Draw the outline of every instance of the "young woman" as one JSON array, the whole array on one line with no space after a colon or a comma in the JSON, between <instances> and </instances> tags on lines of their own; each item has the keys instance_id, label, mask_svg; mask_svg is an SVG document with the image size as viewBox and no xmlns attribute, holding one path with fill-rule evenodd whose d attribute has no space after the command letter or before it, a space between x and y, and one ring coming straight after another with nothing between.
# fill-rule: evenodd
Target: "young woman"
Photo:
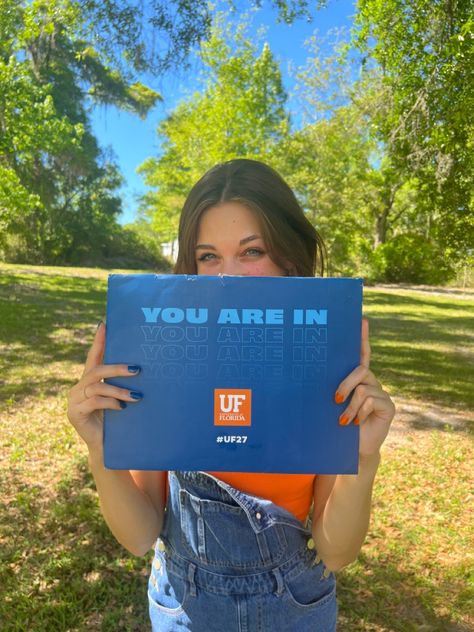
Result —
<instances>
[{"instance_id":1,"label":"young woman","mask_svg":"<svg viewBox=\"0 0 474 632\"><path fill-rule=\"evenodd\" d=\"M367 320L362 321L360 364L339 385L334 397L341 406L340 424L360 424L359 474L355 475L321 476L286 474L248 474L225 472L116 471L104 469L102 446L102 409L119 409L129 404L138 405L142 395L134 391L132 378L141 370L136 366L102 364L106 326L100 323L80 380L70 391L68 417L88 447L90 467L95 479L103 514L114 536L131 552L142 556L155 545L155 553L149 584L150 615L153 631L190 630L197 632L277 632L334 631L336 626L335 572L356 558L365 537L369 522L373 481L379 464L380 450L394 414L394 405L369 368L370 354ZM276 172L258 161L234 160L212 168L192 189L182 210L179 233L179 252L175 273L268 276L311 276L324 270L324 244L305 216L290 188ZM104 383L103 379L129 375L131 391Z\"/></svg>"}]
</instances>

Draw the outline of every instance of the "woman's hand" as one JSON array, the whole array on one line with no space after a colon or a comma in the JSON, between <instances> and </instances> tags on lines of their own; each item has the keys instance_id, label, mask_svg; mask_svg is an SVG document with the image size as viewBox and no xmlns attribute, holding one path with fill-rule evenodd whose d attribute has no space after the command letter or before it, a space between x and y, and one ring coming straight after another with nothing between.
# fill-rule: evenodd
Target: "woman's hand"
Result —
<instances>
[{"instance_id":1,"label":"woman's hand","mask_svg":"<svg viewBox=\"0 0 474 632\"><path fill-rule=\"evenodd\" d=\"M374 455L379 451L388 433L390 425L395 413L395 407L389 395L384 390L369 368L370 360L369 329L368 322L364 317L362 324L360 365L349 374L340 384L335 395L335 401L339 404L344 403L352 392L350 403L340 416L339 423L344 426L350 423L360 424L360 434L359 453L362 457Z\"/></svg>"},{"instance_id":2,"label":"woman's hand","mask_svg":"<svg viewBox=\"0 0 474 632\"><path fill-rule=\"evenodd\" d=\"M103 382L103 379L124 376L132 377L139 373L140 367L133 365L128 366L120 364L108 365L101 365L105 346L105 325L102 321L97 329L93 343L89 351L82 376L78 383L71 388L68 397L68 409L67 414L70 422L90 449L102 448L103 435L103 409L121 410L126 407L127 402L138 402L142 397L141 393L117 387Z\"/></svg>"}]
</instances>

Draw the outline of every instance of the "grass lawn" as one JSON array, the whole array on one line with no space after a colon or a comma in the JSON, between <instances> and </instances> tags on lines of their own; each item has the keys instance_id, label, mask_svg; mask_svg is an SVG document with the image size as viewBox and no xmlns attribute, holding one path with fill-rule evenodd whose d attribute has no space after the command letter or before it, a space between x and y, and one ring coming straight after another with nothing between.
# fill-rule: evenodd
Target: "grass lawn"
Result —
<instances>
[{"instance_id":1,"label":"grass lawn","mask_svg":"<svg viewBox=\"0 0 474 632\"><path fill-rule=\"evenodd\" d=\"M87 470L86 451L65 417L67 390L77 381L98 320L104 317L107 272L93 269L53 268L0 264L0 493L0 629L7 631L140 631L148 629L146 586L150 556L134 559L114 541L100 515L92 479ZM398 439L387 442L374 496L374 512L369 535L358 561L339 574L338 600L341 632L432 631L462 632L474 629L472 510L472 434L469 430L474 406L473 338L474 300L449 295L434 295L417 291L370 288L365 291L365 311L370 320L373 369L397 402L407 402L427 414L397 419ZM432 407L437 409L436 421L430 418Z\"/></svg>"}]
</instances>

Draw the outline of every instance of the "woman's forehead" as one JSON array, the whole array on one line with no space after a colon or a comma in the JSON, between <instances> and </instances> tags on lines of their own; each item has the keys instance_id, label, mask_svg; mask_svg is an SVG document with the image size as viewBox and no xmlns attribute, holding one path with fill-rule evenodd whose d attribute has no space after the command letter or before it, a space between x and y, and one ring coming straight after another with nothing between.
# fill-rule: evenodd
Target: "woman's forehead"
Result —
<instances>
[{"instance_id":1,"label":"woman's forehead","mask_svg":"<svg viewBox=\"0 0 474 632\"><path fill-rule=\"evenodd\" d=\"M261 234L260 222L256 213L248 207L239 202L225 202L218 205L206 209L201 216L198 225L198 240L207 235L231 234L236 235L243 232L249 234Z\"/></svg>"}]
</instances>

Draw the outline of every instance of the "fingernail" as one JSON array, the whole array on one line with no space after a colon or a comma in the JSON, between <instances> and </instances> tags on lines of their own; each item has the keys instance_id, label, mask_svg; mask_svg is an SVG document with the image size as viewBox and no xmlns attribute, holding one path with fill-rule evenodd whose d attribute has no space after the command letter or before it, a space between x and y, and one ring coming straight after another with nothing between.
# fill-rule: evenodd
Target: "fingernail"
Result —
<instances>
[{"instance_id":1,"label":"fingernail","mask_svg":"<svg viewBox=\"0 0 474 632\"><path fill-rule=\"evenodd\" d=\"M335 396L335 401L337 404L341 404L344 400L344 398L342 394L338 391L336 391Z\"/></svg>"},{"instance_id":2,"label":"fingernail","mask_svg":"<svg viewBox=\"0 0 474 632\"><path fill-rule=\"evenodd\" d=\"M143 395L141 393L133 391L130 391L130 397L135 400L139 400L142 399Z\"/></svg>"},{"instance_id":3,"label":"fingernail","mask_svg":"<svg viewBox=\"0 0 474 632\"><path fill-rule=\"evenodd\" d=\"M122 401L119 401L120 407L123 409L125 409L127 406L126 402Z\"/></svg>"},{"instance_id":4,"label":"fingernail","mask_svg":"<svg viewBox=\"0 0 474 632\"><path fill-rule=\"evenodd\" d=\"M129 365L128 367L128 371L131 373L137 373L140 371L140 367L136 365Z\"/></svg>"},{"instance_id":5,"label":"fingernail","mask_svg":"<svg viewBox=\"0 0 474 632\"><path fill-rule=\"evenodd\" d=\"M353 423L358 426L360 423L360 421L358 417L355 417L354 421Z\"/></svg>"},{"instance_id":6,"label":"fingernail","mask_svg":"<svg viewBox=\"0 0 474 632\"><path fill-rule=\"evenodd\" d=\"M349 417L345 415L341 415L341 416L339 419L339 424L342 425L347 425L349 422Z\"/></svg>"},{"instance_id":7,"label":"fingernail","mask_svg":"<svg viewBox=\"0 0 474 632\"><path fill-rule=\"evenodd\" d=\"M97 329L99 329L99 328L103 322L103 321L102 319L98 321L97 325Z\"/></svg>"}]
</instances>

